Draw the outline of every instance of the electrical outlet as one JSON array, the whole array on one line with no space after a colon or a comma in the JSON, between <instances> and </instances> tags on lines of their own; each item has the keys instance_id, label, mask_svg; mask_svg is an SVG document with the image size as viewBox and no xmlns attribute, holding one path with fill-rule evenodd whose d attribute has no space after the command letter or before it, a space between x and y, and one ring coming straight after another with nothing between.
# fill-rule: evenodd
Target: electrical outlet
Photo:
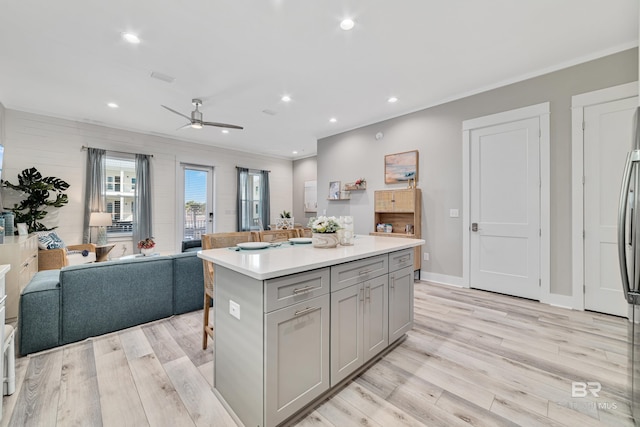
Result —
<instances>
[{"instance_id":1,"label":"electrical outlet","mask_svg":"<svg viewBox=\"0 0 640 427\"><path fill-rule=\"evenodd\" d=\"M240 320L240 305L231 299L229 302L229 311L230 315L234 317L239 320Z\"/></svg>"},{"instance_id":2,"label":"electrical outlet","mask_svg":"<svg viewBox=\"0 0 640 427\"><path fill-rule=\"evenodd\" d=\"M425 261L429 261L430 259L430 254L426 252L424 254L424 259Z\"/></svg>"}]
</instances>

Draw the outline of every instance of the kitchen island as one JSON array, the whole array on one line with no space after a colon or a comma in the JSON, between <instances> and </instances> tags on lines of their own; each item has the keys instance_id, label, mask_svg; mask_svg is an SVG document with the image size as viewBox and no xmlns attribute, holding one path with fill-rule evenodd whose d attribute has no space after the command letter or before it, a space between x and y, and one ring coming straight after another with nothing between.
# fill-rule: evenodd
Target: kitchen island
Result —
<instances>
[{"instance_id":1,"label":"kitchen island","mask_svg":"<svg viewBox=\"0 0 640 427\"><path fill-rule=\"evenodd\" d=\"M292 417L328 391L360 372L368 363L400 338L413 326L413 247L424 244L424 240L386 237L358 236L353 245L327 249L314 248L309 244L285 245L256 250L213 249L199 252L199 257L215 264L214 357L214 391L237 421L246 426L270 427L278 425Z\"/></svg>"}]
</instances>

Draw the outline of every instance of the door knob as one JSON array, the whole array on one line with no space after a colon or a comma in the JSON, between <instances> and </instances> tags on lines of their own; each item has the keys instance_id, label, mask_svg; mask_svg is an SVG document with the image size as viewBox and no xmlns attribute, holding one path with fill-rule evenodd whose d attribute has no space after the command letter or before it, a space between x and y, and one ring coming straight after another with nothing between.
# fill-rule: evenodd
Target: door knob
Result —
<instances>
[{"instance_id":1,"label":"door knob","mask_svg":"<svg viewBox=\"0 0 640 427\"><path fill-rule=\"evenodd\" d=\"M472 223L471 227L471 231L476 232L478 231L478 223Z\"/></svg>"}]
</instances>

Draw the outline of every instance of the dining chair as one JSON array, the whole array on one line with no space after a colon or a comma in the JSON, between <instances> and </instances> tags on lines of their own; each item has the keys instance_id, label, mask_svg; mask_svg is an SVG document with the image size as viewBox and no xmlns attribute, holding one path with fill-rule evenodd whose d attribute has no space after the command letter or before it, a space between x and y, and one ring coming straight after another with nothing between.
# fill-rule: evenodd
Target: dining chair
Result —
<instances>
[{"instance_id":1,"label":"dining chair","mask_svg":"<svg viewBox=\"0 0 640 427\"><path fill-rule=\"evenodd\" d=\"M208 337L214 338L214 328L209 321L209 307L213 304L215 308L214 295L214 266L212 262L203 260L204 282L204 304L203 309L204 313L203 320L203 350L207 349L208 341ZM255 241L253 232L235 232L215 233L205 234L201 236L202 250L230 247L236 246L239 243Z\"/></svg>"},{"instance_id":2,"label":"dining chair","mask_svg":"<svg viewBox=\"0 0 640 427\"><path fill-rule=\"evenodd\" d=\"M266 230L257 232L258 240L256 241L272 243L279 242L285 242L292 238L298 238L299 234L297 229L282 229L278 230Z\"/></svg>"}]
</instances>

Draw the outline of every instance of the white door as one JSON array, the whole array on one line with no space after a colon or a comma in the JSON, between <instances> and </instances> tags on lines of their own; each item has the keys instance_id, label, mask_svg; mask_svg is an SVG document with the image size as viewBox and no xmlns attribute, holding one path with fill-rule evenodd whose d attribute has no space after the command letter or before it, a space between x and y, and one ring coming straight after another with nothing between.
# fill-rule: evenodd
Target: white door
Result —
<instances>
[{"instance_id":1,"label":"white door","mask_svg":"<svg viewBox=\"0 0 640 427\"><path fill-rule=\"evenodd\" d=\"M471 224L470 239L470 287L477 288L511 295L540 300L540 119L536 117L470 130L470 220Z\"/></svg>"},{"instance_id":2,"label":"white door","mask_svg":"<svg viewBox=\"0 0 640 427\"><path fill-rule=\"evenodd\" d=\"M627 317L627 304L622 291L618 260L617 237L617 217L620 186L627 153L631 150L633 135L633 116L638 104L638 97L634 97L590 106L584 108L584 257L585 309Z\"/></svg>"}]
</instances>

